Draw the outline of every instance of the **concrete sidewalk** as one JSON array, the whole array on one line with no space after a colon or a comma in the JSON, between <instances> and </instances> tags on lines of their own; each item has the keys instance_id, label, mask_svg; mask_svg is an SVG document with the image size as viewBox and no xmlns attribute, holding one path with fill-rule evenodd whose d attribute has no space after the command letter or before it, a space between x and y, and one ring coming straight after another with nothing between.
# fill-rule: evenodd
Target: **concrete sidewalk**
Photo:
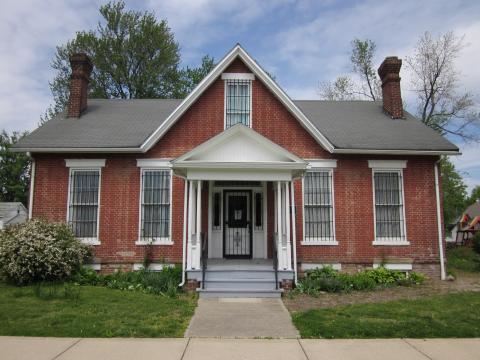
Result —
<instances>
[{"instance_id":1,"label":"concrete sidewalk","mask_svg":"<svg viewBox=\"0 0 480 360\"><path fill-rule=\"evenodd\" d=\"M190 339L88 339L56 338L0 337L0 359L5 360L33 359L38 360L69 359L73 360L78 359L127 360L140 359L183 360L195 359L222 360L226 359L237 360L257 359L262 360L319 360L324 359L333 360L340 359L345 360L352 359L359 360L410 359L461 360L480 359L480 339L440 339L420 340L414 339L354 340L307 340L285 339L266 340L254 339L204 339L200 338Z\"/></svg>"},{"instance_id":2,"label":"concrete sidewalk","mask_svg":"<svg viewBox=\"0 0 480 360\"><path fill-rule=\"evenodd\" d=\"M184 337L219 338L217 337L230 338L299 338L299 333L293 324L291 317L288 311L285 307L281 299L241 298L220 298L216 299L199 299L197 307Z\"/></svg>"}]
</instances>

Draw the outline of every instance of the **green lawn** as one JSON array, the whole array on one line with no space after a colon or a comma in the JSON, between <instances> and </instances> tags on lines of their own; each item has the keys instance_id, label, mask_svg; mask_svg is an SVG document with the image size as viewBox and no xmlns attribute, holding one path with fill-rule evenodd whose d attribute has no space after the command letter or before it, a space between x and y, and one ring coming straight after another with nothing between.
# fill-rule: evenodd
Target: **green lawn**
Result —
<instances>
[{"instance_id":1,"label":"green lawn","mask_svg":"<svg viewBox=\"0 0 480 360\"><path fill-rule=\"evenodd\" d=\"M447 265L448 271L453 273L457 270L469 272L480 272L480 255L475 252L472 248L468 247L456 247L447 250Z\"/></svg>"},{"instance_id":2,"label":"green lawn","mask_svg":"<svg viewBox=\"0 0 480 360\"><path fill-rule=\"evenodd\" d=\"M18 287L0 284L0 335L23 336L87 337L182 337L196 306L196 298L185 295L176 298L172 298L148 294L136 291L128 291L114 290L103 287L67 285L66 291L64 286L34 287L36 286Z\"/></svg>"},{"instance_id":3,"label":"green lawn","mask_svg":"<svg viewBox=\"0 0 480 360\"><path fill-rule=\"evenodd\" d=\"M455 294L425 298L417 300L405 300L382 303L363 304L327 309L317 309L293 314L293 320L303 338L421 338L480 337L480 293L467 292L465 293Z\"/></svg>"}]
</instances>

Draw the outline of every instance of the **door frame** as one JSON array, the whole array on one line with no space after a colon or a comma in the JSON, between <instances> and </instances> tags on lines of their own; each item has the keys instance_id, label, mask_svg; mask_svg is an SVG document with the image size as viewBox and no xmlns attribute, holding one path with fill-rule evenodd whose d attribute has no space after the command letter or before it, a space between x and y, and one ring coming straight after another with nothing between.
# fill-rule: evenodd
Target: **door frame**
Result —
<instances>
[{"instance_id":1,"label":"door frame","mask_svg":"<svg viewBox=\"0 0 480 360\"><path fill-rule=\"evenodd\" d=\"M253 228L252 224L253 220L253 212L252 189L224 189L223 192L223 229L223 237L222 241L223 245L223 258L228 259L253 259ZM228 210L227 207L227 193L248 193L249 201L249 216L247 229L249 229L249 255L227 255L225 249L226 251L226 214Z\"/></svg>"}]
</instances>

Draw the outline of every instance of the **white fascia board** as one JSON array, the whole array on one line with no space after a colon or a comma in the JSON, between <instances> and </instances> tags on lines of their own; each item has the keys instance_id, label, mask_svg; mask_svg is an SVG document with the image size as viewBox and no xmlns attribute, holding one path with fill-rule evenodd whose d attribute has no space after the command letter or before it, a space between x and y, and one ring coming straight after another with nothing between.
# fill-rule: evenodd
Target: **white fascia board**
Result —
<instances>
[{"instance_id":1,"label":"white fascia board","mask_svg":"<svg viewBox=\"0 0 480 360\"><path fill-rule=\"evenodd\" d=\"M403 169L407 167L407 160L368 160L368 162L369 168L378 169Z\"/></svg>"},{"instance_id":2,"label":"white fascia board","mask_svg":"<svg viewBox=\"0 0 480 360\"><path fill-rule=\"evenodd\" d=\"M450 151L444 150L446 151L428 150L393 150L371 149L355 149L335 149L331 152L339 154L367 154L390 155L432 155L430 156L438 155L461 155L462 153L458 151Z\"/></svg>"},{"instance_id":3,"label":"white fascia board","mask_svg":"<svg viewBox=\"0 0 480 360\"><path fill-rule=\"evenodd\" d=\"M317 159L313 160L307 160L308 164L307 167L308 169L323 168L336 168L337 166L337 160L333 159Z\"/></svg>"},{"instance_id":4,"label":"white fascia board","mask_svg":"<svg viewBox=\"0 0 480 360\"><path fill-rule=\"evenodd\" d=\"M264 169L305 169L306 165L301 163L279 162L215 162L193 161L176 162L173 167L175 168L198 169Z\"/></svg>"},{"instance_id":5,"label":"white fascia board","mask_svg":"<svg viewBox=\"0 0 480 360\"><path fill-rule=\"evenodd\" d=\"M171 168L172 166L171 159L160 159L151 158L147 159L137 159L137 167L146 168Z\"/></svg>"},{"instance_id":6,"label":"white fascia board","mask_svg":"<svg viewBox=\"0 0 480 360\"><path fill-rule=\"evenodd\" d=\"M11 151L14 152L19 152L42 153L141 153L143 149L139 148L64 148L61 147L57 148L12 148Z\"/></svg>"},{"instance_id":7,"label":"white fascia board","mask_svg":"<svg viewBox=\"0 0 480 360\"><path fill-rule=\"evenodd\" d=\"M314 137L316 141L328 151L332 152L334 148L332 144L318 130L307 118L288 96L243 49L238 43L217 65L195 88L179 105L169 116L147 139L142 145L141 148L144 152L148 151L168 130L176 121L202 94L208 87L230 64L238 55L254 74L261 79L274 94L299 121L304 128Z\"/></svg>"},{"instance_id":8,"label":"white fascia board","mask_svg":"<svg viewBox=\"0 0 480 360\"><path fill-rule=\"evenodd\" d=\"M105 164L106 160L104 159L65 159L66 167L73 168L94 168L105 167Z\"/></svg>"},{"instance_id":9,"label":"white fascia board","mask_svg":"<svg viewBox=\"0 0 480 360\"><path fill-rule=\"evenodd\" d=\"M255 75L252 73L222 73L221 78L223 80L248 80L252 81L255 79Z\"/></svg>"}]
</instances>

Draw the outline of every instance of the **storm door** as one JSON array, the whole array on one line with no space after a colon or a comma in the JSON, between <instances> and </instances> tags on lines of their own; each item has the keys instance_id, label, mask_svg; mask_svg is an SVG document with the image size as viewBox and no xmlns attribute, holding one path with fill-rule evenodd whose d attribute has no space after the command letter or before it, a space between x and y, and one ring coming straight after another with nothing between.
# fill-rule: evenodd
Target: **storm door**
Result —
<instances>
[{"instance_id":1,"label":"storm door","mask_svg":"<svg viewBox=\"0 0 480 360\"><path fill-rule=\"evenodd\" d=\"M224 247L224 257L229 258L252 258L252 234L251 219L252 213L251 209L252 203L251 199L252 195L251 191L237 190L229 190L224 192Z\"/></svg>"}]
</instances>

